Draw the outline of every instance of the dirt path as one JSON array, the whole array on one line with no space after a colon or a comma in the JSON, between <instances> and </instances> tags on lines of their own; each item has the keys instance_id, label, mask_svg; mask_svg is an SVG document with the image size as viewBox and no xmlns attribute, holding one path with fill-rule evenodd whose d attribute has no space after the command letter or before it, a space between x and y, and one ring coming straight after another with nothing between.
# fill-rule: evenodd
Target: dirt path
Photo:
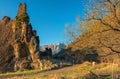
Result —
<instances>
[{"instance_id":1,"label":"dirt path","mask_svg":"<svg viewBox=\"0 0 120 79\"><path fill-rule=\"evenodd\" d=\"M65 77L64 79L67 79L66 78L66 76L71 78L67 78L68 79L73 79L77 77L89 75L90 74L89 70L89 68L87 72L86 67L83 66L85 65L81 65L79 64L77 65L66 67L62 67L64 68L54 70L46 71L45 71L38 73L30 75L27 75L15 76L4 78L0 78L1 79L63 79L62 77Z\"/></svg>"},{"instance_id":2,"label":"dirt path","mask_svg":"<svg viewBox=\"0 0 120 79\"><path fill-rule=\"evenodd\" d=\"M57 69L49 71L45 71L35 74L31 75L27 75L23 76L25 75L21 76L16 76L4 78L0 78L1 79L32 79L32 78L36 79L40 79L41 78L37 78L35 77L45 76L53 74L57 74L69 72L76 66L69 66L71 67L66 67L59 69Z\"/></svg>"}]
</instances>

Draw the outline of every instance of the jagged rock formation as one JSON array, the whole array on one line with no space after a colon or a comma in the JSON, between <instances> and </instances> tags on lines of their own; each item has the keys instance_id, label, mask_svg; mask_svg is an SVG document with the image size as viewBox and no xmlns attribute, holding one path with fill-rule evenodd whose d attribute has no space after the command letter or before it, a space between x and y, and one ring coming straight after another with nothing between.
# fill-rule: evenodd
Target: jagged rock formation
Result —
<instances>
[{"instance_id":1,"label":"jagged rock formation","mask_svg":"<svg viewBox=\"0 0 120 79\"><path fill-rule=\"evenodd\" d=\"M35 69L39 68L39 38L40 37L36 36L36 31L33 31L32 28L31 24L29 22L29 17L26 11L26 4L20 4L19 7L17 15L14 20L11 20L9 17L5 16L0 22L0 66L1 64L0 69L0 71L9 71L18 70L31 69L31 68Z\"/></svg>"},{"instance_id":2,"label":"jagged rock formation","mask_svg":"<svg viewBox=\"0 0 120 79\"><path fill-rule=\"evenodd\" d=\"M52 55L55 55L56 54L67 47L67 45L63 43L58 43L60 44L53 44L40 46L40 51L44 52L46 49L47 48L51 48L52 50Z\"/></svg>"}]
</instances>

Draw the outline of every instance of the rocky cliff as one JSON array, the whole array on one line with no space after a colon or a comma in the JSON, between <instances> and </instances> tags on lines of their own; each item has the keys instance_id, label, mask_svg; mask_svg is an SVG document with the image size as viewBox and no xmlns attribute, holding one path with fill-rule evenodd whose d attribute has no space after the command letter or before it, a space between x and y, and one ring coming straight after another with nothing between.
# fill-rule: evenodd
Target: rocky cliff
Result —
<instances>
[{"instance_id":1,"label":"rocky cliff","mask_svg":"<svg viewBox=\"0 0 120 79\"><path fill-rule=\"evenodd\" d=\"M19 70L30 69L35 69L39 68L39 36L36 36L36 31L32 30L32 26L29 22L29 17L26 11L26 4L20 4L19 7L18 12L16 17L12 20L8 17L6 16L2 18L4 19L0 20L0 71L10 71L17 70L15 71Z\"/></svg>"}]
</instances>

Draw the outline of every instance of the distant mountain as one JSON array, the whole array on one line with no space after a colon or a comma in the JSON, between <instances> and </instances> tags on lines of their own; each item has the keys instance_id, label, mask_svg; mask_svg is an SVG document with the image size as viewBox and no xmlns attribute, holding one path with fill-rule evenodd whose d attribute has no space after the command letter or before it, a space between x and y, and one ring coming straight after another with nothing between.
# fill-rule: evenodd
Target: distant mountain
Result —
<instances>
[{"instance_id":1,"label":"distant mountain","mask_svg":"<svg viewBox=\"0 0 120 79\"><path fill-rule=\"evenodd\" d=\"M53 44L40 46L40 50L43 51L45 51L45 48L51 48L52 49L52 53L53 55L59 52L67 47L67 44L61 43L57 44Z\"/></svg>"}]
</instances>

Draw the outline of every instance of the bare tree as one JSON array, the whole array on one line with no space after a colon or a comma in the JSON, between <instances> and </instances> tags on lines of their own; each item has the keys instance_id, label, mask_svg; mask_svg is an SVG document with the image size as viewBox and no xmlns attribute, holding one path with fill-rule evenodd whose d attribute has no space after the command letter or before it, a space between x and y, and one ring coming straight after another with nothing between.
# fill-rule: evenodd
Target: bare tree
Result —
<instances>
[{"instance_id":1,"label":"bare tree","mask_svg":"<svg viewBox=\"0 0 120 79\"><path fill-rule=\"evenodd\" d=\"M87 31L89 26L91 22L86 22L86 20L82 19L78 16L76 18L76 22L75 23L70 25L71 24L66 24L65 27L65 38L66 38L68 43L70 43L74 41L75 41L75 39L79 37L83 32Z\"/></svg>"},{"instance_id":2,"label":"bare tree","mask_svg":"<svg viewBox=\"0 0 120 79\"><path fill-rule=\"evenodd\" d=\"M65 28L65 35L71 43L73 41L81 35L79 34L83 34L82 33L87 31L91 25L91 24L96 22L97 21L104 25L105 26L111 28L113 30L120 31L120 14L118 13L118 9L120 5L120 0L89 0L88 2L84 4L86 7L85 13L86 17L87 18L82 19L78 17L77 18L78 27L77 28L74 26L73 25L71 29L68 24Z\"/></svg>"},{"instance_id":3,"label":"bare tree","mask_svg":"<svg viewBox=\"0 0 120 79\"><path fill-rule=\"evenodd\" d=\"M74 26L73 24L70 28L70 25L66 24L65 27L65 38L66 38L68 43L70 43L74 41L78 36L79 38L80 32L80 30L78 26Z\"/></svg>"},{"instance_id":4,"label":"bare tree","mask_svg":"<svg viewBox=\"0 0 120 79\"><path fill-rule=\"evenodd\" d=\"M110 27L111 29L120 31L120 20L118 14L117 16L118 12L117 14L117 9L118 9L120 4L120 0L90 0L90 4L91 3L93 8L89 11L85 12L87 13L87 17L86 20L91 21L91 20L94 21L96 20L99 21L106 26ZM103 19L106 19L103 17L107 17L105 16L109 17L109 18L111 22L107 22ZM111 23L114 22L114 25Z\"/></svg>"}]
</instances>

